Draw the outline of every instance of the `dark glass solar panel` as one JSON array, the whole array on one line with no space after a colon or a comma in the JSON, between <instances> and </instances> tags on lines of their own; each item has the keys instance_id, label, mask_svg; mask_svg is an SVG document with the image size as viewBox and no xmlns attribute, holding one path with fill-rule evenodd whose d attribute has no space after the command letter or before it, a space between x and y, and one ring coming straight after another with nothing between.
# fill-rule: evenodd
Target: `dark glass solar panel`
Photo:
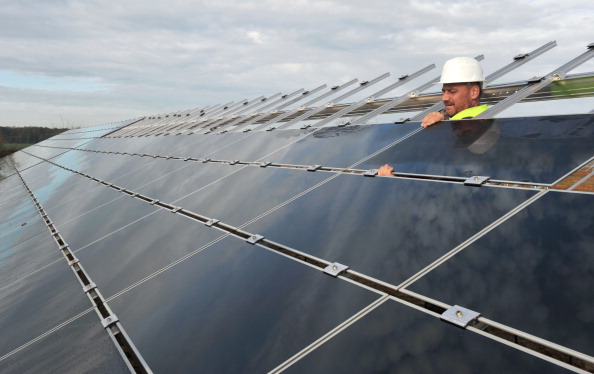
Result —
<instances>
[{"instance_id":1,"label":"dark glass solar panel","mask_svg":"<svg viewBox=\"0 0 594 374\"><path fill-rule=\"evenodd\" d=\"M76 182L78 178L72 172L45 162L43 162L21 172L21 176L25 181L30 189L33 190L37 198L43 198L51 194L56 193L58 189L71 186L71 184Z\"/></svg>"},{"instance_id":2,"label":"dark glass solar panel","mask_svg":"<svg viewBox=\"0 0 594 374\"><path fill-rule=\"evenodd\" d=\"M117 199L121 201L127 200L132 198L125 199L126 196L115 190L90 180L84 180L73 185L70 191L63 190L59 193L50 194L51 190L48 188L33 191L42 205L49 217L55 224L60 225L96 209Z\"/></svg>"},{"instance_id":3,"label":"dark glass solar panel","mask_svg":"<svg viewBox=\"0 0 594 374\"><path fill-rule=\"evenodd\" d=\"M153 181L147 182L145 176L140 173L135 173L128 176L116 179L114 182L127 186L144 195L181 206L180 199L193 193L198 190L197 194L203 194L202 190L213 183L220 188L225 188L235 190L237 186L234 182L230 182L226 177L238 172L241 170L242 166L237 165L231 166L227 164L210 163L190 162L186 164L182 161L169 161L173 167L179 168L162 178L155 178ZM189 204L195 200L197 195L193 195L187 199L188 203L184 203L184 208L192 209L196 205ZM217 194L216 200L223 204L226 199L232 196L227 196L223 199L221 194Z\"/></svg>"},{"instance_id":4,"label":"dark glass solar panel","mask_svg":"<svg viewBox=\"0 0 594 374\"><path fill-rule=\"evenodd\" d=\"M414 291L447 303L460 305L482 313L486 317L590 355L594 355L594 320L593 316L594 304L594 252L592 246L594 239L594 219L592 213L593 195L549 192L467 248L408 287Z\"/></svg>"},{"instance_id":5,"label":"dark glass solar panel","mask_svg":"<svg viewBox=\"0 0 594 374\"><path fill-rule=\"evenodd\" d=\"M30 146L21 151L19 151L7 156L14 167L19 171L21 171L34 165L35 165L40 163L44 161L36 157L26 154L24 151L29 151Z\"/></svg>"},{"instance_id":6,"label":"dark glass solar panel","mask_svg":"<svg viewBox=\"0 0 594 374\"><path fill-rule=\"evenodd\" d=\"M387 124L363 126L354 126L323 128L318 130L288 147L277 152L269 157L273 162L306 165L322 165L332 167L348 167L418 128L418 124L413 123L403 125ZM283 136L284 132L279 130L271 132L277 136Z\"/></svg>"},{"instance_id":7,"label":"dark glass solar panel","mask_svg":"<svg viewBox=\"0 0 594 374\"><path fill-rule=\"evenodd\" d=\"M209 217L218 219L234 226L240 225L297 195L332 175L324 172L317 172L313 173L299 170L269 167L264 168L256 166L240 167L233 166L237 172L212 184L196 193L177 201L176 205L186 207L193 211ZM275 187L271 189L265 188L264 186Z\"/></svg>"},{"instance_id":8,"label":"dark glass solar panel","mask_svg":"<svg viewBox=\"0 0 594 374\"><path fill-rule=\"evenodd\" d=\"M5 373L106 373L113 374L130 372L122 358L107 333L102 327L94 311L87 314L66 325L49 335L0 361L0 372Z\"/></svg>"},{"instance_id":9,"label":"dark glass solar panel","mask_svg":"<svg viewBox=\"0 0 594 374\"><path fill-rule=\"evenodd\" d=\"M209 228L202 224L165 210L160 210L149 216L75 253L84 265L85 269L100 288L105 297L108 297L190 253L200 248L223 234L217 230Z\"/></svg>"},{"instance_id":10,"label":"dark glass solar panel","mask_svg":"<svg viewBox=\"0 0 594 374\"><path fill-rule=\"evenodd\" d=\"M177 156L201 158L207 156L212 158L211 155L222 148L241 143L241 140L249 136L251 134L243 133L232 133L218 134L215 133L211 134L170 135L169 136L149 137L147 142L140 148L136 152Z\"/></svg>"},{"instance_id":11,"label":"dark glass solar panel","mask_svg":"<svg viewBox=\"0 0 594 374\"><path fill-rule=\"evenodd\" d=\"M377 168L386 163L392 165L396 172L454 176L462 177L473 175L489 176L494 179L525 182L552 183L594 156L594 114L568 116L513 118L490 120L447 121L424 130L364 163L360 168L364 169Z\"/></svg>"},{"instance_id":12,"label":"dark glass solar panel","mask_svg":"<svg viewBox=\"0 0 594 374\"><path fill-rule=\"evenodd\" d=\"M117 177L133 171L143 163L140 157L126 156L111 154L101 154L78 151L70 151L51 160L60 166L70 168L77 171L88 174L103 180L111 180Z\"/></svg>"},{"instance_id":13,"label":"dark glass solar panel","mask_svg":"<svg viewBox=\"0 0 594 374\"><path fill-rule=\"evenodd\" d=\"M0 289L0 316L0 329L2 333L2 339L0 339L0 356L10 352L67 320L88 308L90 304L80 285L64 260L41 268L11 282ZM53 250L58 253L57 245Z\"/></svg>"},{"instance_id":14,"label":"dark glass solar panel","mask_svg":"<svg viewBox=\"0 0 594 374\"><path fill-rule=\"evenodd\" d=\"M377 295L270 252L233 238L227 238L109 302L111 303L129 334L154 372L184 372L188 371L214 373L246 372L255 373L267 372L374 300Z\"/></svg>"},{"instance_id":15,"label":"dark glass solar panel","mask_svg":"<svg viewBox=\"0 0 594 374\"><path fill-rule=\"evenodd\" d=\"M38 233L30 233L31 236L9 246L3 244L0 249L0 275L0 289L7 287L12 283L26 277L44 267L55 262L65 261L62 255L58 250L56 244L50 236L48 231L44 224L37 228L46 230ZM3 243L5 238L2 238Z\"/></svg>"},{"instance_id":16,"label":"dark glass solar panel","mask_svg":"<svg viewBox=\"0 0 594 374\"><path fill-rule=\"evenodd\" d=\"M11 215L11 218L0 221L0 261L4 260L4 256L8 256L15 251L15 247L33 237L43 234L49 234L46 226L39 216L36 210L31 209L30 211L22 212L28 214L23 214Z\"/></svg>"},{"instance_id":17,"label":"dark glass solar panel","mask_svg":"<svg viewBox=\"0 0 594 374\"><path fill-rule=\"evenodd\" d=\"M286 373L479 373L567 373L567 370L530 355L474 333L451 326L437 318L404 306L392 301L388 301L337 336L286 370Z\"/></svg>"},{"instance_id":18,"label":"dark glass solar panel","mask_svg":"<svg viewBox=\"0 0 594 374\"><path fill-rule=\"evenodd\" d=\"M236 141L212 153L211 158L215 159L234 160L257 161L264 157L268 161L277 159L276 153L269 155L283 147L288 145L308 135L312 130L298 130L271 131L273 132L262 131L246 134L238 141ZM214 137L225 137L229 134L219 134Z\"/></svg>"},{"instance_id":19,"label":"dark glass solar panel","mask_svg":"<svg viewBox=\"0 0 594 374\"><path fill-rule=\"evenodd\" d=\"M472 187L456 184L388 178L369 178L351 175L341 175L271 214L249 225L245 230L262 235L269 239L332 262L336 261L366 274L397 285L405 280L479 231L534 194L533 192L500 188Z\"/></svg>"},{"instance_id":20,"label":"dark glass solar panel","mask_svg":"<svg viewBox=\"0 0 594 374\"><path fill-rule=\"evenodd\" d=\"M330 262L338 261L359 272L397 286L537 193L535 189L486 186L478 188L450 182L399 178L367 178L360 175L310 172L297 168L188 161L63 149L83 144L84 149L169 156L248 161L263 159L274 163L370 169L389 162L397 171L451 176L486 175L496 179L550 183L592 157L592 115L571 116L504 119L479 122L497 130L496 142L486 150L457 138L450 123L420 131L417 123L281 130L242 133L174 135L125 138L95 138L115 129L113 123L100 131L80 129L64 133L26 151L125 188L242 229ZM19 151L13 158L24 179L103 295L114 298L107 301L154 372L265 372L277 366L380 297L360 284L333 278L312 267L284 257L216 229L161 208ZM592 356L590 269L588 245L592 242L591 195L550 192L409 286L411 290L443 302L470 307L499 322ZM391 300L299 361L289 372L435 372L442 368L459 372L555 372L559 367L496 341L452 327L413 308ZM58 249L21 181L4 159L0 178L0 300L0 326L8 337L0 348L0 357L90 307L90 302ZM118 372L123 364L94 311L0 361L0 371L38 370L37 361L44 362L48 370L61 372L67 363L73 370ZM97 344L98 348L86 367L72 359ZM370 161L358 162L398 140L402 140ZM74 344L76 356L59 350Z\"/></svg>"},{"instance_id":21,"label":"dark glass solar panel","mask_svg":"<svg viewBox=\"0 0 594 374\"><path fill-rule=\"evenodd\" d=\"M177 176L185 173L187 175L201 175L205 178L207 177L200 171L208 167L201 163L191 161L175 160L169 160L157 158L145 158L141 160L130 160L125 164L133 166L127 172L109 180L120 186L136 191L147 185L160 185L159 190L167 190L172 186L179 187L184 184L184 180L176 180ZM216 178L220 175L231 172L230 168L223 166L210 166L210 169L216 169ZM185 177L186 184L192 180L192 184L196 185L196 181L191 178ZM205 183L208 179L199 178L201 183ZM180 169L188 169L183 171ZM93 173L93 170L88 171Z\"/></svg>"},{"instance_id":22,"label":"dark glass solar panel","mask_svg":"<svg viewBox=\"0 0 594 374\"><path fill-rule=\"evenodd\" d=\"M123 196L114 191L105 191L106 193L119 195L118 198L110 200L91 198L87 201L75 199L54 209L48 208L48 213L59 231L70 246L72 250L77 250L85 245L101 238L126 225L158 209L152 205L140 201L131 197Z\"/></svg>"}]
</instances>

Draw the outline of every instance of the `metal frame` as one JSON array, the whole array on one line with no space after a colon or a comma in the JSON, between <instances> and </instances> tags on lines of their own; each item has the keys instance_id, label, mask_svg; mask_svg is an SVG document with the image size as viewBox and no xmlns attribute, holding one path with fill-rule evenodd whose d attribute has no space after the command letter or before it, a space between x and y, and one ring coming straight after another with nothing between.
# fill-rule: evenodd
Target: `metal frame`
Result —
<instances>
[{"instance_id":1,"label":"metal frame","mask_svg":"<svg viewBox=\"0 0 594 374\"><path fill-rule=\"evenodd\" d=\"M277 116L278 111L288 106L300 101L313 94L325 88L326 88L326 83L312 90L302 92L302 95L279 106L270 112L268 113L263 113L248 121L240 125L234 130L238 131L269 116ZM248 129L247 131L252 130Z\"/></svg>"},{"instance_id":2,"label":"metal frame","mask_svg":"<svg viewBox=\"0 0 594 374\"><path fill-rule=\"evenodd\" d=\"M286 100L304 91L302 87L301 89L295 91L291 93L286 95L282 95L279 99L268 104L254 112L243 117L240 117L235 120L225 124L219 128L220 132L227 132L224 129L228 128L234 125L239 124L242 126L246 125L246 123L251 121L261 115L260 111L265 111L274 106L285 101ZM250 117L253 118L247 121L245 120ZM268 114L268 112L264 112L264 116Z\"/></svg>"},{"instance_id":3,"label":"metal frame","mask_svg":"<svg viewBox=\"0 0 594 374\"><path fill-rule=\"evenodd\" d=\"M334 99L338 101L346 98L372 85L377 83L382 80L389 77L391 73L386 73L370 81L361 82L359 86L344 94ZM329 107L335 106L333 102L329 102L324 105L316 108L303 114L296 118L295 118L281 126L277 128L286 128L296 123L306 119L320 112Z\"/></svg>"},{"instance_id":4,"label":"metal frame","mask_svg":"<svg viewBox=\"0 0 594 374\"><path fill-rule=\"evenodd\" d=\"M375 101L375 97L380 97L386 93L391 91L396 88L421 75L435 68L435 64L432 64L425 67L410 75L401 76L398 81L375 93L366 99L360 101L352 104L345 108L335 113L329 117L317 123L314 127L323 127L331 121L348 113L368 103Z\"/></svg>"},{"instance_id":5,"label":"metal frame","mask_svg":"<svg viewBox=\"0 0 594 374\"><path fill-rule=\"evenodd\" d=\"M309 101L301 106L290 111L288 111L268 121L253 130L259 130L265 127L270 126L275 123L279 122L286 118L299 112L300 111L304 111L307 107L340 91L344 89L357 82L357 78L350 81L339 86L338 85L333 87L326 93L314 99ZM268 127L267 130L272 130L277 127ZM327 85L322 85L325 87Z\"/></svg>"},{"instance_id":6,"label":"metal frame","mask_svg":"<svg viewBox=\"0 0 594 374\"><path fill-rule=\"evenodd\" d=\"M497 114L525 98L550 84L554 81L559 81L566 77L568 72L592 58L594 55L594 43L590 43L587 47L588 50L579 56L561 66L547 75L541 78L527 81L527 86L475 117L476 119L485 118L491 118Z\"/></svg>"}]
</instances>

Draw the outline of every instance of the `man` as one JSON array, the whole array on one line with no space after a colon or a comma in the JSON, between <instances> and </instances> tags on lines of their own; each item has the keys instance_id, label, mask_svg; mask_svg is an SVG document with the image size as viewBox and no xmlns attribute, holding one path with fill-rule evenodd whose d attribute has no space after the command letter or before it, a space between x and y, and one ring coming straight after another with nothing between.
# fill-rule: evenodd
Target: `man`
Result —
<instances>
[{"instance_id":1,"label":"man","mask_svg":"<svg viewBox=\"0 0 594 374\"><path fill-rule=\"evenodd\" d=\"M442 85L442 100L445 106L444 110L427 114L420 125L425 128L443 120L448 119L455 120L459 119L472 118L477 115L488 109L488 105L480 105L480 99L482 92L482 85L485 80L482 69L479 64L475 59L468 57L457 57L447 61L443 68L440 82ZM392 176L393 167L384 164L378 171L378 175L387 176Z\"/></svg>"}]
</instances>

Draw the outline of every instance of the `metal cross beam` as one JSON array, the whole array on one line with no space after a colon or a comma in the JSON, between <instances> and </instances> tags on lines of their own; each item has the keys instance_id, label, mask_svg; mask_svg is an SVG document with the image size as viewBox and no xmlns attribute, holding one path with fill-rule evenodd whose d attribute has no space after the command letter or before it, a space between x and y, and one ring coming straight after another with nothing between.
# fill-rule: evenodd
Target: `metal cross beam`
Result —
<instances>
[{"instance_id":1,"label":"metal cross beam","mask_svg":"<svg viewBox=\"0 0 594 374\"><path fill-rule=\"evenodd\" d=\"M555 81L560 80L566 77L568 72L592 58L594 55L594 43L590 43L587 47L588 50L581 55L566 63L542 78L528 81L528 85L522 89L475 117L476 119L485 118L491 118L502 111L506 109L535 92L545 87Z\"/></svg>"}]
</instances>

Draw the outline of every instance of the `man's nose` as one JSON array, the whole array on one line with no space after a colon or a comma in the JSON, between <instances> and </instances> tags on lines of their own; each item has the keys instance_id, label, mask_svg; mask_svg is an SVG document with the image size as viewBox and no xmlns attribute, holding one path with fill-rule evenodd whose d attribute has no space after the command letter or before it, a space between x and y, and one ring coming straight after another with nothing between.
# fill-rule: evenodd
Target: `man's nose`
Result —
<instances>
[{"instance_id":1,"label":"man's nose","mask_svg":"<svg viewBox=\"0 0 594 374\"><path fill-rule=\"evenodd\" d=\"M442 93L442 101L444 102L448 101L450 96L448 92L446 91Z\"/></svg>"}]
</instances>

